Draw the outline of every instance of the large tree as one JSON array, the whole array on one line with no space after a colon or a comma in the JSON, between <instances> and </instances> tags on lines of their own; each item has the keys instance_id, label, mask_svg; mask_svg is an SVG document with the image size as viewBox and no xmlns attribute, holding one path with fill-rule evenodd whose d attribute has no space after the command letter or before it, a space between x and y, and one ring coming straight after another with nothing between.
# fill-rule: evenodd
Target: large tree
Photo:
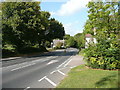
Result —
<instances>
[{"instance_id":1,"label":"large tree","mask_svg":"<svg viewBox=\"0 0 120 90\"><path fill-rule=\"evenodd\" d=\"M8 43L12 44L18 49L24 46L24 45L28 45L32 44L36 42L36 38L38 37L38 31L42 30L41 29L41 26L40 21L41 23L40 16L40 8L39 4L41 3L37 2L16 2L18 3L14 2L5 2L3 3L2 4L2 12L3 14L2 19L3 29L2 27L3 33L3 44Z\"/></svg>"},{"instance_id":2,"label":"large tree","mask_svg":"<svg viewBox=\"0 0 120 90\"><path fill-rule=\"evenodd\" d=\"M50 30L48 35L50 38L51 39L57 39L55 38L63 39L63 38L65 34L64 28L62 24L63 23L61 23L53 18L51 18L50 21Z\"/></svg>"}]
</instances>

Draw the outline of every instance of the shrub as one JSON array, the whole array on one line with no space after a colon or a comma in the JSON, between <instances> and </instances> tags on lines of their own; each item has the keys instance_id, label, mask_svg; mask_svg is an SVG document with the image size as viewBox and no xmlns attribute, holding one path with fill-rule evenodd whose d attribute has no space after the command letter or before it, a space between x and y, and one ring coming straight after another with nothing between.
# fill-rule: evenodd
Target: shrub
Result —
<instances>
[{"instance_id":1,"label":"shrub","mask_svg":"<svg viewBox=\"0 0 120 90\"><path fill-rule=\"evenodd\" d=\"M119 69L120 67L119 68L120 62L120 55L119 57L120 53L120 45L116 42L118 41L111 40L113 41L109 40L105 40L107 41L97 43L96 45L94 44L90 45L86 50L85 48L85 59L83 60L86 60L88 66L92 67L93 68L108 69Z\"/></svg>"}]
</instances>

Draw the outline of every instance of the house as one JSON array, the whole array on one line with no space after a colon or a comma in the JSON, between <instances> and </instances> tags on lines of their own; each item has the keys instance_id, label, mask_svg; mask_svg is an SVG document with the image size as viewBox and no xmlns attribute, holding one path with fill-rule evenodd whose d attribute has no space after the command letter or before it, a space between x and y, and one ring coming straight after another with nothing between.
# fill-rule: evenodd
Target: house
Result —
<instances>
[{"instance_id":1,"label":"house","mask_svg":"<svg viewBox=\"0 0 120 90\"><path fill-rule=\"evenodd\" d=\"M63 43L62 47L64 47L65 40L54 39L52 43L51 42L51 46L52 48L56 47L59 42Z\"/></svg>"},{"instance_id":2,"label":"house","mask_svg":"<svg viewBox=\"0 0 120 90\"><path fill-rule=\"evenodd\" d=\"M85 44L85 48L87 48L90 42L91 43L94 42L92 43L97 43L97 42L96 38L92 38L94 37L90 34L86 34L85 37L85 42L86 40Z\"/></svg>"},{"instance_id":3,"label":"house","mask_svg":"<svg viewBox=\"0 0 120 90\"><path fill-rule=\"evenodd\" d=\"M95 39L91 34L86 34L85 37L86 42L85 43L85 48L87 48L90 42L91 43L97 43L96 37ZM118 38L119 41L120 39L120 31L116 31L116 33L116 34ZM96 28L94 28L93 31L94 31L94 35L96 35ZM111 33L115 33L114 31L109 32Z\"/></svg>"}]
</instances>

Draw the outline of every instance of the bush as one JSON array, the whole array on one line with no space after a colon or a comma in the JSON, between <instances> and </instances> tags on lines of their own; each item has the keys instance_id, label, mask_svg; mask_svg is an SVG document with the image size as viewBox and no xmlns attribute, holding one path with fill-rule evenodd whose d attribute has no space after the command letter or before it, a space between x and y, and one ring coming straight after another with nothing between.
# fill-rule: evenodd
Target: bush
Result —
<instances>
[{"instance_id":1,"label":"bush","mask_svg":"<svg viewBox=\"0 0 120 90\"><path fill-rule=\"evenodd\" d=\"M112 69L119 69L120 67L119 68L120 62L120 55L119 57L120 53L120 45L116 42L118 41L114 41L108 40L106 41L97 43L96 45L94 44L90 45L85 51L85 56L84 60L86 60L88 66L92 67L93 68L107 69L111 70Z\"/></svg>"},{"instance_id":2,"label":"bush","mask_svg":"<svg viewBox=\"0 0 120 90\"><path fill-rule=\"evenodd\" d=\"M6 58L11 56L15 56L17 53L12 50L4 49L2 49L2 58Z\"/></svg>"}]
</instances>

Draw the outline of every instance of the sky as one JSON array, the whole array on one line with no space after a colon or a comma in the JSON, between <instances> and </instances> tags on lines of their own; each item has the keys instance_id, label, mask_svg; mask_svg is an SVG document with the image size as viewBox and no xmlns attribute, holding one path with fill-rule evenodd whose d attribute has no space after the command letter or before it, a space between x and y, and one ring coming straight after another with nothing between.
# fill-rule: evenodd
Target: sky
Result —
<instances>
[{"instance_id":1,"label":"sky","mask_svg":"<svg viewBox=\"0 0 120 90\"><path fill-rule=\"evenodd\" d=\"M78 33L82 33L84 28L85 23L88 18L87 15L89 14L87 13L88 9L86 6L86 4L91 0L45 0L47 1L43 0L42 1L40 5L42 11L49 11L51 14L51 18L54 18L63 24L63 25L65 29L65 33L67 34L71 34L69 35L73 36Z\"/></svg>"}]
</instances>

